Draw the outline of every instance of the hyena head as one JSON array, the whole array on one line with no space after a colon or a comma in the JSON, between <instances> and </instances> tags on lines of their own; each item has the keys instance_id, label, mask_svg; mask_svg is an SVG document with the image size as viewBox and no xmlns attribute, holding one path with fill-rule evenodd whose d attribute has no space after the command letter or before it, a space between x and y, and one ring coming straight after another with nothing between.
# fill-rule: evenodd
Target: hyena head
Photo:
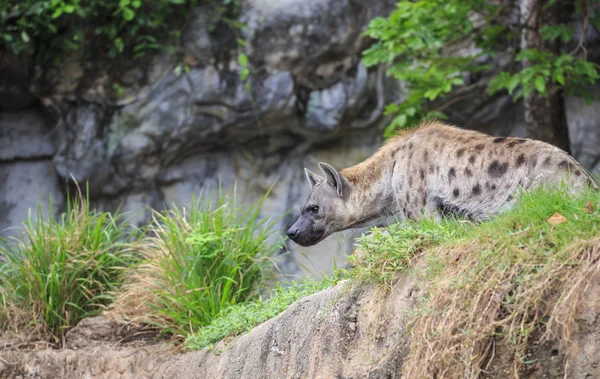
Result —
<instances>
[{"instance_id":1,"label":"hyena head","mask_svg":"<svg viewBox=\"0 0 600 379\"><path fill-rule=\"evenodd\" d=\"M322 162L318 164L326 177L319 176L306 169L305 170L306 176L311 187L311 192L301 210L301 214L299 218L287 232L288 237L296 243L302 246L309 246L314 245L321 241L333 233L344 229L345 226L344 221L348 205L347 200L349 196L350 188L350 183L336 170L331 166Z\"/></svg>"}]
</instances>

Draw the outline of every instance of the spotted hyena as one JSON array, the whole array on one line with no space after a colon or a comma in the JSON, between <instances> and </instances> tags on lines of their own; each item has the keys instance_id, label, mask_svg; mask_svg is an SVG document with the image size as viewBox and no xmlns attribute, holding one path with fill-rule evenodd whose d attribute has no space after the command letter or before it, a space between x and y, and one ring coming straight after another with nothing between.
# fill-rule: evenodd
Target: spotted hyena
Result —
<instances>
[{"instance_id":1,"label":"spotted hyena","mask_svg":"<svg viewBox=\"0 0 600 379\"><path fill-rule=\"evenodd\" d=\"M440 218L448 216L463 217L472 220L486 220L511 207L520 189L530 189L542 183L554 185L564 181L574 193L588 186L598 189L597 184L574 159L563 150L541 141L506 137L492 137L478 132L457 128L437 122L428 122L413 131L393 137L375 154L358 165L338 171L326 163L318 163L325 176L321 177L305 169L312 190L302 208L300 218L288 231L288 236L297 243L304 246L314 245L333 233L342 230L374 225L392 214L401 219Z\"/></svg>"}]
</instances>

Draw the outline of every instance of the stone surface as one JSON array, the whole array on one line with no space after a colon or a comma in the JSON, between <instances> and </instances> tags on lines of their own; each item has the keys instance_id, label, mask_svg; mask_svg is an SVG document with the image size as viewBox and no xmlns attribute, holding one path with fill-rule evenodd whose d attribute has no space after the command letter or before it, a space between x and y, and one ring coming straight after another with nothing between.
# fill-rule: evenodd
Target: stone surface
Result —
<instances>
[{"instance_id":1,"label":"stone surface","mask_svg":"<svg viewBox=\"0 0 600 379\"><path fill-rule=\"evenodd\" d=\"M22 221L26 220L29 212L31 212L33 222L38 218L38 204L43 216L48 217L50 213L50 199L52 199L52 209L54 214L63 207L64 197L62 190L59 185L59 180L50 160L30 161L4 163L0 163L0 209L0 230L3 236L16 235L21 233L19 227Z\"/></svg>"},{"instance_id":2,"label":"stone surface","mask_svg":"<svg viewBox=\"0 0 600 379\"><path fill-rule=\"evenodd\" d=\"M15 377L19 375L34 378L163 378L321 378L344 377L393 378L398 377L407 344L405 310L415 301L417 292L412 281L403 279L396 284L389 295L376 288L351 288L343 283L294 303L285 312L232 341L216 343L215 348L175 355L163 344L146 346L137 349L101 336L115 334L100 317L81 325L73 336L92 336L92 342L88 345L81 343L78 350L68 349L25 352L13 351L0 352L0 377ZM67 336L72 342L80 340Z\"/></svg>"},{"instance_id":3,"label":"stone surface","mask_svg":"<svg viewBox=\"0 0 600 379\"><path fill-rule=\"evenodd\" d=\"M22 110L8 111L0 112L0 161L27 160L42 159L51 160L56 151L53 139L53 130L48 127L48 120L39 108Z\"/></svg>"},{"instance_id":4,"label":"stone surface","mask_svg":"<svg viewBox=\"0 0 600 379\"><path fill-rule=\"evenodd\" d=\"M600 174L600 101L597 100L600 93L600 84L593 88L589 91L597 98L588 105L583 98L571 97L566 97L565 102L569 127L569 133L572 149L572 155L576 157L583 166L588 169Z\"/></svg>"},{"instance_id":5,"label":"stone surface","mask_svg":"<svg viewBox=\"0 0 600 379\"><path fill-rule=\"evenodd\" d=\"M88 348L112 346L151 345L155 343L156 331L146 330L132 323L128 323L120 320L114 320L100 316L83 319L74 327L67 332L65 339L65 348L74 350Z\"/></svg>"}]
</instances>

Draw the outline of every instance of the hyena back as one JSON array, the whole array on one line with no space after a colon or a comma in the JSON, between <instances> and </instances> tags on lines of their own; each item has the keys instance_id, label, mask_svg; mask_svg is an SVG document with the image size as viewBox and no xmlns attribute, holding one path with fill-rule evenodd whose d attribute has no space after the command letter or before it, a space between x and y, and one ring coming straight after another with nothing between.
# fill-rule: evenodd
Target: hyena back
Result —
<instances>
[{"instance_id":1,"label":"hyena back","mask_svg":"<svg viewBox=\"0 0 600 379\"><path fill-rule=\"evenodd\" d=\"M351 228L369 226L391 215L404 219L439 218L450 216L462 217L472 220L486 220L511 207L516 201L515 196L522 190L529 190L542 184L553 185L564 183L573 194L588 186L599 187L574 158L562 150L544 142L519 138L493 137L477 132L453 127L437 122L429 122L412 131L392 138L375 154L358 165L339 171L324 163L319 164L325 175L321 177L306 170L312 191L302 209L301 216L288 232L291 239L302 245L311 245L317 243L333 232Z\"/></svg>"}]
</instances>

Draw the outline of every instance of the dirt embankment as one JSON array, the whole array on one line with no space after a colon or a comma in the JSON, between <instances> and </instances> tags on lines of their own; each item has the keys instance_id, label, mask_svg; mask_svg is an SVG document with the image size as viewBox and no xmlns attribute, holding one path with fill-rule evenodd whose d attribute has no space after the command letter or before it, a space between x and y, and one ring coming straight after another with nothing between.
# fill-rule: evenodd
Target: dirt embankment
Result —
<instances>
[{"instance_id":1,"label":"dirt embankment","mask_svg":"<svg viewBox=\"0 0 600 379\"><path fill-rule=\"evenodd\" d=\"M99 317L85 320L68 334L65 350L11 351L6 349L0 353L0 378L262 378L396 378L401 376L402 365L409 346L406 330L407 312L418 297L418 291L413 281L400 279L390 294L374 287L351 288L346 284L341 284L296 302L286 311L241 337L218 343L215 348L181 354L175 351L166 344L149 344L122 324ZM585 302L578 311L578 330L573 337L577 350L566 363L563 348L552 341L535 345L528 355L534 363L520 376L530 378L600 378L600 279L588 288ZM513 375L513 359L500 342L484 377L505 378Z\"/></svg>"},{"instance_id":2,"label":"dirt embankment","mask_svg":"<svg viewBox=\"0 0 600 379\"><path fill-rule=\"evenodd\" d=\"M250 378L353 378L360 377L385 378L398 376L407 345L405 336L405 313L415 299L413 282L400 279L391 295L378 288L351 288L344 283L298 301L277 317L260 325L250 332L233 340L218 343L213 349L177 354L165 344L142 345L115 323L99 318L85 320L68 334L65 349L34 351L0 351L0 378Z\"/></svg>"}]
</instances>

